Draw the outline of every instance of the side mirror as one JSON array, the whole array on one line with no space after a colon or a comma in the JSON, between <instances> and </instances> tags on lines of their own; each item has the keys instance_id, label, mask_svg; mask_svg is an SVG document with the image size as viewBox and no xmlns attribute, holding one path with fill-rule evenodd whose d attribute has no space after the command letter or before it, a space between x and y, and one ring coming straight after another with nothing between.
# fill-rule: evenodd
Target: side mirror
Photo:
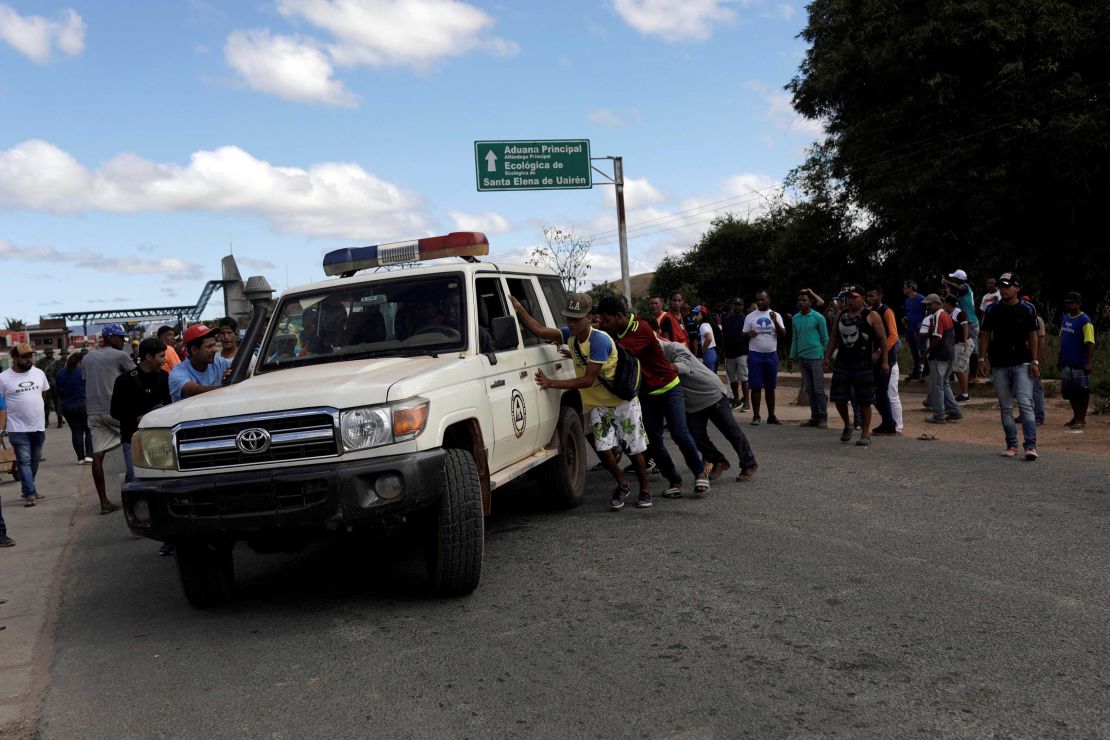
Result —
<instances>
[{"instance_id":1,"label":"side mirror","mask_svg":"<svg viewBox=\"0 0 1110 740\"><path fill-rule=\"evenodd\" d=\"M494 346L496 350L503 350L516 348L519 343L516 320L513 316L501 316L492 319L492 333Z\"/></svg>"}]
</instances>

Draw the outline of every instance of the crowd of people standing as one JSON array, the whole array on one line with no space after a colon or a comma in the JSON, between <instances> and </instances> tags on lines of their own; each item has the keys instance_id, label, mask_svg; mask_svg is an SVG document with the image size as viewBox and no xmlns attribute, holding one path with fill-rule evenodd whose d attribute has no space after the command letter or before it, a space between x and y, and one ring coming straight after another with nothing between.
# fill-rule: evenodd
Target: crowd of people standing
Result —
<instances>
[{"instance_id":1,"label":"crowd of people standing","mask_svg":"<svg viewBox=\"0 0 1110 740\"><path fill-rule=\"evenodd\" d=\"M46 500L35 485L51 411L55 414L58 429L68 422L77 463L90 466L101 514L112 514L121 508L108 498L104 470L105 455L117 448L121 448L127 482L135 479L130 443L142 416L155 408L221 387L238 349L238 327L233 318L223 318L214 328L200 323L186 329L179 342L174 327L165 326L127 352L129 334L121 324L108 324L101 330L101 345L91 351L65 352L56 360L53 350L44 350L44 357L35 365L33 347L22 342L11 349L12 367L0 373L0 437L8 437L14 450L23 506L32 508ZM0 547L14 546L0 508ZM159 554L172 554L173 546L165 544Z\"/></svg>"}]
</instances>

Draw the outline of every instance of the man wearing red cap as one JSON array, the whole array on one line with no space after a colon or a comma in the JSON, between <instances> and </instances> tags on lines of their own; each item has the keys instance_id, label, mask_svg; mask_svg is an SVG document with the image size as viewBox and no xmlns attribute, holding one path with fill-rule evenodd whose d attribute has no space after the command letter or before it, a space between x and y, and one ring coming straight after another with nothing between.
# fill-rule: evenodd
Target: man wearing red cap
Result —
<instances>
[{"instance_id":1,"label":"man wearing red cap","mask_svg":"<svg viewBox=\"0 0 1110 740\"><path fill-rule=\"evenodd\" d=\"M217 355L217 344L216 339L218 331L203 324L197 324L190 327L184 332L183 339L188 355L187 359L175 366L170 374L169 383L171 400L175 402L222 387L222 380L230 369L231 363L226 359Z\"/></svg>"}]
</instances>

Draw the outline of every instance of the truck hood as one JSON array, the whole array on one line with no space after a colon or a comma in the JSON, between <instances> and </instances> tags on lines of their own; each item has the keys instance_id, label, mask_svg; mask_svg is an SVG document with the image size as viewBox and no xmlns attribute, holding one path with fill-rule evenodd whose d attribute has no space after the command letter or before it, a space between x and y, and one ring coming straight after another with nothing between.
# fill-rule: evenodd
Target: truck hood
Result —
<instances>
[{"instance_id":1,"label":"truck hood","mask_svg":"<svg viewBox=\"0 0 1110 740\"><path fill-rule=\"evenodd\" d=\"M419 381L419 376L459 360L451 353L438 358L426 357L378 358L329 363L274 371L250 378L238 384L192 397L148 413L141 422L140 427L172 427L181 422L282 411L300 408L321 407L348 408L400 399L388 397L390 387L399 380Z\"/></svg>"}]
</instances>

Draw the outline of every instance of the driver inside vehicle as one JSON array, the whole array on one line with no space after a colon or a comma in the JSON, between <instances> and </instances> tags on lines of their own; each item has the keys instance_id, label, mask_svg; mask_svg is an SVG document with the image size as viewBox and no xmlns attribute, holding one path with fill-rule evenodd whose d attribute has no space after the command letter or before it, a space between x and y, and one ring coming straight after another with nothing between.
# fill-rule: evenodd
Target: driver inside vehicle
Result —
<instances>
[{"instance_id":1,"label":"driver inside vehicle","mask_svg":"<svg viewBox=\"0 0 1110 740\"><path fill-rule=\"evenodd\" d=\"M305 310L303 316L302 348L300 356L329 354L342 347L342 332L347 320L347 313L343 302L334 296L326 298L316 305Z\"/></svg>"}]
</instances>

